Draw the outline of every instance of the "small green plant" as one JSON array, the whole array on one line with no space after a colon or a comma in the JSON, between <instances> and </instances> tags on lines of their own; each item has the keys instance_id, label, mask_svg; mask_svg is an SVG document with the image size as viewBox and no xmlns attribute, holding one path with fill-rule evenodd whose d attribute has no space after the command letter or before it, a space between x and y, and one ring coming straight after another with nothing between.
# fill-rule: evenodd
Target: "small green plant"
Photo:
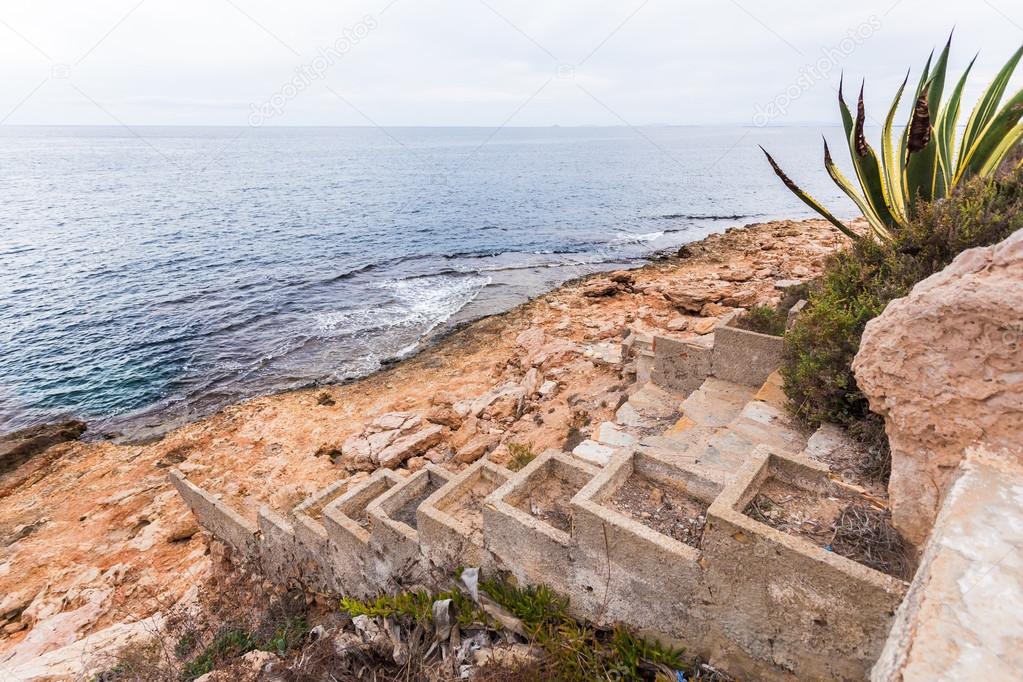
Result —
<instances>
[{"instance_id":1,"label":"small green plant","mask_svg":"<svg viewBox=\"0 0 1023 682\"><path fill-rule=\"evenodd\" d=\"M977 102L957 143L962 93L973 65L973 60L954 87L947 101L943 102L951 36L932 67L933 53L928 59L915 90L910 116L897 143L893 135L894 120L909 78L908 73L890 107L883 125L880 154L868 143L864 132L866 117L862 86L854 119L839 86L839 107L858 187L839 170L833 161L826 140L824 144L824 163L829 176L852 200L867 219L872 234L884 241L889 241L919 215L922 205L950 195L955 187L974 176L989 177L996 173L1023 135L1023 89L1013 95L1000 107L1005 91L1023 53L1023 47L1015 52ZM786 186L800 199L851 238L857 239L858 235L788 177L765 149L771 167Z\"/></svg>"},{"instance_id":2,"label":"small green plant","mask_svg":"<svg viewBox=\"0 0 1023 682\"><path fill-rule=\"evenodd\" d=\"M751 308L738 318L736 323L741 329L774 336L782 336L785 332L787 317L787 312L773 306L763 305L758 305Z\"/></svg>"},{"instance_id":3,"label":"small green plant","mask_svg":"<svg viewBox=\"0 0 1023 682\"><path fill-rule=\"evenodd\" d=\"M284 656L287 651L299 645L305 638L310 629L305 617L288 617L283 624L278 626L273 635L267 640L262 648L273 652L280 656Z\"/></svg>"},{"instance_id":4,"label":"small green plant","mask_svg":"<svg viewBox=\"0 0 1023 682\"><path fill-rule=\"evenodd\" d=\"M610 634L574 619L568 613L569 602L545 586L520 588L503 579L486 579L480 587L498 603L522 621L533 640L533 644L543 650L545 655L541 668L549 679L588 682L592 680L621 680L636 681L650 679L657 671L673 679L688 667L682 652L636 636L623 626L616 626Z\"/></svg>"},{"instance_id":5,"label":"small green plant","mask_svg":"<svg viewBox=\"0 0 1023 682\"><path fill-rule=\"evenodd\" d=\"M352 598L341 598L340 609L353 617L364 615L372 617L404 617L424 626L431 624L433 617L433 603L439 600L451 599L457 621L462 627L477 622L485 622L485 615L465 594L458 590L445 591L433 594L425 590L418 590L391 595L381 595L373 600L360 600Z\"/></svg>"},{"instance_id":6,"label":"small green plant","mask_svg":"<svg viewBox=\"0 0 1023 682\"><path fill-rule=\"evenodd\" d=\"M539 663L528 663L520 669L503 669L498 677L486 677L482 679L545 679L584 682L599 680L626 680L632 682L649 679L660 671L675 680L677 671L688 669L681 652L638 637L621 625L608 632L572 618L568 611L569 601L545 586L518 587L499 575L481 580L479 588L504 609L520 620L533 645L544 652ZM406 619L425 628L432 627L433 602L451 598L461 627L465 628L475 624L494 625L485 612L461 592L455 590L433 594L423 591L381 596L373 600L343 599L340 608L350 615Z\"/></svg>"},{"instance_id":7,"label":"small green plant","mask_svg":"<svg viewBox=\"0 0 1023 682\"><path fill-rule=\"evenodd\" d=\"M537 455L534 451L532 444L525 444L509 443L507 447L511 457L506 467L513 471L518 471L522 469L535 459Z\"/></svg>"},{"instance_id":8,"label":"small green plant","mask_svg":"<svg viewBox=\"0 0 1023 682\"><path fill-rule=\"evenodd\" d=\"M250 634L242 630L232 629L220 634L195 658L186 665L182 675L184 679L190 681L214 670L218 663L241 656L257 648L256 643Z\"/></svg>"}]
</instances>

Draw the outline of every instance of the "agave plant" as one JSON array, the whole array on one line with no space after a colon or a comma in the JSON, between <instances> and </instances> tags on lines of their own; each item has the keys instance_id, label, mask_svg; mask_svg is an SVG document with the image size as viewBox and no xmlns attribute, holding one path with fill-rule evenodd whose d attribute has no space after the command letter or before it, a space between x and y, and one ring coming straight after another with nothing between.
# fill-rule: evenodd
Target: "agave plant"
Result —
<instances>
[{"instance_id":1,"label":"agave plant","mask_svg":"<svg viewBox=\"0 0 1023 682\"><path fill-rule=\"evenodd\" d=\"M937 200L949 194L957 184L972 176L991 174L998 169L1015 144L1023 137L1023 89L1002 104L1003 95L1023 53L1023 46L1015 52L977 102L957 143L962 92L976 58L968 66L946 101L942 104L951 36L932 67L933 51L928 59L918 83L909 120L896 144L893 132L895 116L909 78L908 73L897 93L883 124L880 156L868 143L864 134L865 112L862 85L860 90L855 119L845 101L841 83L839 89L840 112L859 188L834 165L826 140L824 144L824 164L829 176L852 200L867 218L872 234L887 241L914 216L919 203ZM788 177L767 151L763 150L776 174L793 193L847 235L856 239L856 234L815 199L805 192Z\"/></svg>"}]
</instances>

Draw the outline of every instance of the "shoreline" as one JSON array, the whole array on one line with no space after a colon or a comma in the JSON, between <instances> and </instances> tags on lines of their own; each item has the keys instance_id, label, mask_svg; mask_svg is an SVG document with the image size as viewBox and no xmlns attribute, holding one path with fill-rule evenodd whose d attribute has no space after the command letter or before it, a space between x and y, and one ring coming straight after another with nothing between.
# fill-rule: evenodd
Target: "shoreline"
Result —
<instances>
[{"instance_id":1,"label":"shoreline","mask_svg":"<svg viewBox=\"0 0 1023 682\"><path fill-rule=\"evenodd\" d=\"M471 310L479 297L475 297L453 312L415 343L411 353L382 358L376 369L339 380L326 380L314 377L306 379L301 384L265 390L249 395L240 395L225 402L213 403L213 408L182 414L157 403L126 414L88 418L71 413L55 415L50 419L0 434L0 438L27 428L36 428L71 420L83 421L91 427L82 435L82 442L111 442L123 445L147 445L157 442L173 431L213 416L230 407L260 398L278 396L292 392L351 385L416 356L461 330L486 318L504 315L537 299L554 293L563 287L573 286L618 270L639 270L659 261L676 257L679 251L692 244L696 244L713 235L782 221L766 221L730 226L719 232L712 232L697 239L657 249L641 257L602 260L594 263L568 263L515 269L525 270L597 269L562 280L555 284L538 288L509 307L495 306L489 311L462 317L466 310Z\"/></svg>"},{"instance_id":2,"label":"shoreline","mask_svg":"<svg viewBox=\"0 0 1023 682\"><path fill-rule=\"evenodd\" d=\"M421 416L423 423L445 422L442 441L398 470L405 475L432 460L454 471L465 467L453 453L463 453L469 443L483 443L495 462L507 461L509 444L527 444L537 452L565 445L610 417L628 386L618 367L601 359L601 352L631 328L682 338L704 335L716 315L779 297L777 282L816 277L828 255L845 244L846 240L823 220L758 223L717 233L686 246L683 255L656 257L628 272L628 286L614 286L607 273L585 274L503 312L468 321L437 334L411 356L357 380L251 398L174 429L153 443L75 442L56 444L0 478L0 532L16 537L0 567L0 590L15 616L0 630L0 664L10 655L38 655L115 624L150 616L178 601L211 573L205 538L168 481L167 472L175 467L248 519L263 505L285 514L303 497L346 476L365 476L374 467L359 461L351 445L375 420L394 412ZM551 396L521 415L498 398L481 418L451 420L450 405L488 395L524 378L530 366L555 387ZM695 311L680 310L666 294L682 292L702 302ZM65 623L58 634L38 635L54 622Z\"/></svg>"}]
</instances>

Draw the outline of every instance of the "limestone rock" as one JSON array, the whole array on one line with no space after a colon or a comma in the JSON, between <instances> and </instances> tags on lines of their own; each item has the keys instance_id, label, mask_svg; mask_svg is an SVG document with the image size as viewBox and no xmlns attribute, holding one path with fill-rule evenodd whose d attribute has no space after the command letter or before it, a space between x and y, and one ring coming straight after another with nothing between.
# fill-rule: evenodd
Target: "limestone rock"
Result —
<instances>
[{"instance_id":1,"label":"limestone rock","mask_svg":"<svg viewBox=\"0 0 1023 682\"><path fill-rule=\"evenodd\" d=\"M720 275L721 280L732 282L745 282L754 278L755 272L750 268L742 267L738 267L724 272Z\"/></svg>"},{"instance_id":2,"label":"limestone rock","mask_svg":"<svg viewBox=\"0 0 1023 682\"><path fill-rule=\"evenodd\" d=\"M421 418L412 413L406 412L392 412L381 415L372 422L367 430L373 432L396 430L406 433L418 427L422 422Z\"/></svg>"},{"instance_id":3,"label":"limestone rock","mask_svg":"<svg viewBox=\"0 0 1023 682\"><path fill-rule=\"evenodd\" d=\"M525 398L531 398L536 394L542 381L542 376L536 368L530 368L526 373L522 380L521 385L525 393Z\"/></svg>"},{"instance_id":4,"label":"limestone rock","mask_svg":"<svg viewBox=\"0 0 1023 682\"><path fill-rule=\"evenodd\" d=\"M549 397L554 395L557 391L558 387L558 383L553 380L545 380L538 390L540 395L543 397Z\"/></svg>"},{"instance_id":5,"label":"limestone rock","mask_svg":"<svg viewBox=\"0 0 1023 682\"><path fill-rule=\"evenodd\" d=\"M450 407L459 401L458 396L449 391L439 391L431 397L431 405L442 407Z\"/></svg>"},{"instance_id":6,"label":"limestone rock","mask_svg":"<svg viewBox=\"0 0 1023 682\"><path fill-rule=\"evenodd\" d=\"M576 457L588 463L603 467L610 461L615 452L614 448L600 444L595 441L587 439L582 442L572 450L572 454Z\"/></svg>"},{"instance_id":7,"label":"limestone rock","mask_svg":"<svg viewBox=\"0 0 1023 682\"><path fill-rule=\"evenodd\" d=\"M663 294L668 301L681 311L695 314L699 314L706 302L706 298L692 292L684 291L668 291Z\"/></svg>"},{"instance_id":8,"label":"limestone rock","mask_svg":"<svg viewBox=\"0 0 1023 682\"><path fill-rule=\"evenodd\" d=\"M453 459L454 462L468 464L476 461L495 448L498 442L498 437L488 434L474 437L458 450Z\"/></svg>"},{"instance_id":9,"label":"limestone rock","mask_svg":"<svg viewBox=\"0 0 1023 682\"><path fill-rule=\"evenodd\" d=\"M451 435L449 441L452 448L458 450L474 436L476 435L479 425L479 419L474 416L469 416L463 423L461 427Z\"/></svg>"},{"instance_id":10,"label":"limestone rock","mask_svg":"<svg viewBox=\"0 0 1023 682\"><path fill-rule=\"evenodd\" d=\"M521 413L522 402L525 397L525 391L521 385L509 382L500 386L477 399L472 405L470 413L478 417L482 416L489 419L496 420L517 416Z\"/></svg>"},{"instance_id":11,"label":"limestone rock","mask_svg":"<svg viewBox=\"0 0 1023 682\"><path fill-rule=\"evenodd\" d=\"M671 331L683 331L688 327L689 319L680 315L670 318L666 325L666 328Z\"/></svg>"},{"instance_id":12,"label":"limestone rock","mask_svg":"<svg viewBox=\"0 0 1023 682\"><path fill-rule=\"evenodd\" d=\"M368 439L362 436L353 436L344 441L341 448L342 456L342 461L345 467L356 470L370 470L375 468L372 457L373 451Z\"/></svg>"},{"instance_id":13,"label":"limestone rock","mask_svg":"<svg viewBox=\"0 0 1023 682\"><path fill-rule=\"evenodd\" d=\"M713 331L719 320L714 317L707 317L694 320L690 327L691 331L697 334L702 335L708 334Z\"/></svg>"},{"instance_id":14,"label":"limestone rock","mask_svg":"<svg viewBox=\"0 0 1023 682\"><path fill-rule=\"evenodd\" d=\"M992 451L1004 451L1023 462L1023 401L1023 230L992 247L967 250L944 270L917 284L907 297L891 302L883 314L868 324L853 366L859 387L870 401L871 409L884 416L892 450L892 472L889 486L894 522L907 539L919 546L926 539L942 500L955 475L956 468L968 447L982 445Z\"/></svg>"},{"instance_id":15,"label":"limestone rock","mask_svg":"<svg viewBox=\"0 0 1023 682\"><path fill-rule=\"evenodd\" d=\"M516 343L529 353L534 353L540 349L546 342L546 336L544 330L538 327L534 327L521 332L516 338Z\"/></svg>"},{"instance_id":16,"label":"limestone rock","mask_svg":"<svg viewBox=\"0 0 1023 682\"><path fill-rule=\"evenodd\" d=\"M431 425L409 435L401 437L377 455L376 459L381 467L393 469L412 457L423 453L441 441L443 437L444 427L437 425Z\"/></svg>"},{"instance_id":17,"label":"limestone rock","mask_svg":"<svg viewBox=\"0 0 1023 682\"><path fill-rule=\"evenodd\" d=\"M447 427L456 430L460 427L463 421L463 416L450 407L443 407L439 406L430 410L425 416L427 421L435 424L439 424Z\"/></svg>"}]
</instances>

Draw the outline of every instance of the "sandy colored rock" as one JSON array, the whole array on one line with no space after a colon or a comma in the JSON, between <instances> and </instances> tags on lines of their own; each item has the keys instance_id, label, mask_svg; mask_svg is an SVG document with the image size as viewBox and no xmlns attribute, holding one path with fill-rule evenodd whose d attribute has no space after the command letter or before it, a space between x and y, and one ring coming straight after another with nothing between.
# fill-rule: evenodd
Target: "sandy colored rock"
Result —
<instances>
[{"instance_id":1,"label":"sandy colored rock","mask_svg":"<svg viewBox=\"0 0 1023 682\"><path fill-rule=\"evenodd\" d=\"M453 459L457 463L464 464L468 464L476 461L495 448L499 440L496 436L488 434L476 436L469 441L457 451Z\"/></svg>"},{"instance_id":2,"label":"sandy colored rock","mask_svg":"<svg viewBox=\"0 0 1023 682\"><path fill-rule=\"evenodd\" d=\"M426 451L441 441L445 429L438 425L431 425L409 435L401 437L377 455L377 460L380 467L391 469L395 468L410 458Z\"/></svg>"},{"instance_id":3,"label":"sandy colored rock","mask_svg":"<svg viewBox=\"0 0 1023 682\"><path fill-rule=\"evenodd\" d=\"M892 471L889 487L894 524L918 548L926 539L944 496L967 449L978 445L995 452L1005 451L1023 462L1023 285L1023 232L1018 232L996 246L965 251L949 267L917 284L908 296L890 303L883 314L868 324L853 366L859 387L869 399L872 410L884 416L892 451Z\"/></svg>"},{"instance_id":4,"label":"sandy colored rock","mask_svg":"<svg viewBox=\"0 0 1023 682\"><path fill-rule=\"evenodd\" d=\"M431 423L443 425L453 430L457 430L461 425L464 417L450 407L439 406L430 410L425 416L426 420Z\"/></svg>"}]
</instances>

